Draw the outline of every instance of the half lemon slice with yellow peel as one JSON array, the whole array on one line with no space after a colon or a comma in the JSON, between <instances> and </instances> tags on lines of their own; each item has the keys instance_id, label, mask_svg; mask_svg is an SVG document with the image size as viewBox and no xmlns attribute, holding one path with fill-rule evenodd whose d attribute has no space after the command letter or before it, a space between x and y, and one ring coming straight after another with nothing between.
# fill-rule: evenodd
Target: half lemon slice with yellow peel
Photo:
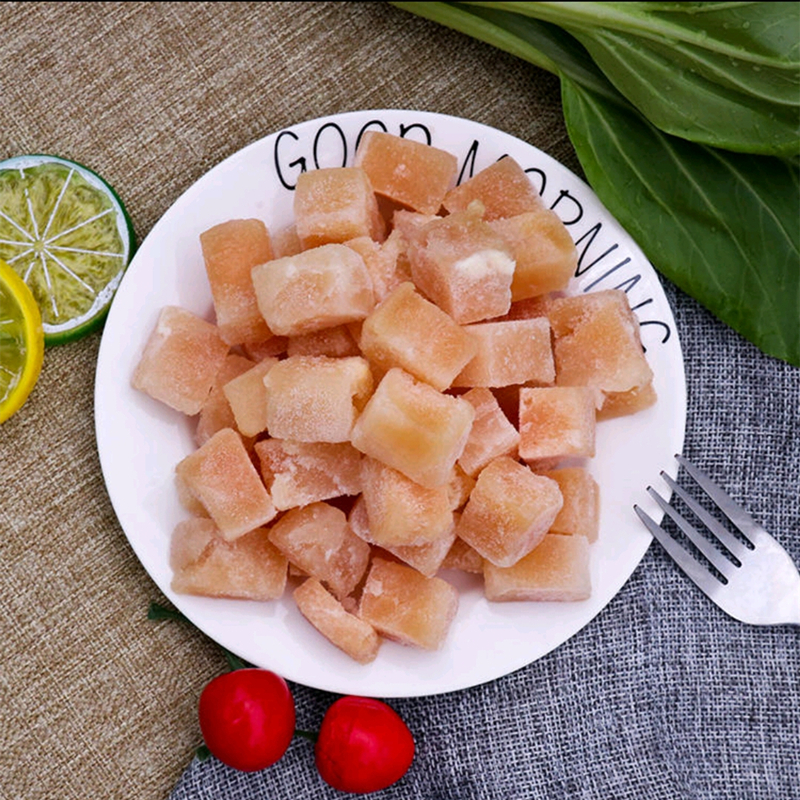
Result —
<instances>
[{"instance_id":1,"label":"half lemon slice with yellow peel","mask_svg":"<svg viewBox=\"0 0 800 800\"><path fill-rule=\"evenodd\" d=\"M130 219L112 187L95 173L78 163L50 155L26 155L0 162L0 258L6 261L30 289L40 309L46 345L60 344L76 339L97 328L105 317L114 294L132 255L134 236Z\"/></svg>"},{"instance_id":2,"label":"half lemon slice with yellow peel","mask_svg":"<svg viewBox=\"0 0 800 800\"><path fill-rule=\"evenodd\" d=\"M44 338L40 312L32 293L11 267L0 260L0 424L6 420L22 406L36 383L42 367L44 348Z\"/></svg>"}]
</instances>

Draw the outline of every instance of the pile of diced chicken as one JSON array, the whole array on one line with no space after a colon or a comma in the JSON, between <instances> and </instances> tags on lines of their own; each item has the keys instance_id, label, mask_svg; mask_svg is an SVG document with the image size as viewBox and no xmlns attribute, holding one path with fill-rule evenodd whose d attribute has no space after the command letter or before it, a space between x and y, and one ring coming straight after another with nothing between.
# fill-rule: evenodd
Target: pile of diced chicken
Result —
<instances>
[{"instance_id":1,"label":"pile of diced chicken","mask_svg":"<svg viewBox=\"0 0 800 800\"><path fill-rule=\"evenodd\" d=\"M302 614L334 644L362 664L374 659L383 638L426 649L440 648L458 608L458 592L438 573L451 568L481 575L488 601L579 601L590 595L589 545L598 535L598 488L585 463L595 452L595 421L638 411L655 402L651 371L643 355L637 322L621 290L563 296L576 265L576 249L562 222L543 203L519 164L505 157L454 189L457 159L442 150L384 133L366 132L351 168L323 169L300 175L294 197L295 225L271 235L260 219L230 220L205 231L200 238L217 324L176 307L164 308L132 378L134 386L186 415L197 416L196 450L176 466L180 501L192 515L173 531L170 554L174 592L261 601L282 598L288 580L297 585L292 594Z\"/></svg>"}]
</instances>

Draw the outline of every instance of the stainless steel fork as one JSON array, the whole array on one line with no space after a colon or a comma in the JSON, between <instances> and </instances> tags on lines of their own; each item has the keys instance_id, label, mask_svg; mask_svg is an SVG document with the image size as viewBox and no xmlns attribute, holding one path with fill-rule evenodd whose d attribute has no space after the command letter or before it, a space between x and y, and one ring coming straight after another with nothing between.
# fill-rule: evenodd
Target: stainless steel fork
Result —
<instances>
[{"instance_id":1,"label":"stainless steel fork","mask_svg":"<svg viewBox=\"0 0 800 800\"><path fill-rule=\"evenodd\" d=\"M633 509L655 538L690 579L727 614L743 622L758 625L800 624L800 573L789 555L777 541L703 472L682 456L676 455L678 462L733 524L747 542L741 541L663 471L660 476L703 524L727 553L723 552L710 538L702 534L650 487L646 490L719 574L713 572L635 504Z\"/></svg>"}]
</instances>

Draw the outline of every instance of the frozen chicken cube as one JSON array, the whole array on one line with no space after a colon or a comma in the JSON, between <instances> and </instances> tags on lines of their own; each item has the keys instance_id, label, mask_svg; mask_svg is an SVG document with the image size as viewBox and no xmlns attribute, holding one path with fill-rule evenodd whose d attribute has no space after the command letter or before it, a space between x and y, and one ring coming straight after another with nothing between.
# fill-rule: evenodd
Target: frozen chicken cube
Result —
<instances>
[{"instance_id":1,"label":"frozen chicken cube","mask_svg":"<svg viewBox=\"0 0 800 800\"><path fill-rule=\"evenodd\" d=\"M319 502L288 511L271 527L269 535L270 540L290 561L304 572L322 582L340 599L351 593L363 576L368 564L370 552L370 547L350 530L344 512L326 503Z\"/></svg>"},{"instance_id":2,"label":"frozen chicken cube","mask_svg":"<svg viewBox=\"0 0 800 800\"><path fill-rule=\"evenodd\" d=\"M262 476L269 490L276 509L283 510L337 497L360 494L361 490L360 462L361 454L347 442L337 443L304 442L276 439L268 439L255 443L255 451L260 461Z\"/></svg>"},{"instance_id":3,"label":"frozen chicken cube","mask_svg":"<svg viewBox=\"0 0 800 800\"><path fill-rule=\"evenodd\" d=\"M512 301L517 301L565 289L577 269L577 249L565 225L555 212L543 208L490 223L493 229L506 239L511 248L516 265L511 287Z\"/></svg>"},{"instance_id":4,"label":"frozen chicken cube","mask_svg":"<svg viewBox=\"0 0 800 800\"><path fill-rule=\"evenodd\" d=\"M267 426L266 406L267 406L266 388L264 384L264 378L271 368L278 363L278 358L267 358L245 372L224 384L223 391L233 413L238 431L245 437L254 437L265 430Z\"/></svg>"},{"instance_id":5,"label":"frozen chicken cube","mask_svg":"<svg viewBox=\"0 0 800 800\"><path fill-rule=\"evenodd\" d=\"M457 171L457 160L455 156L443 150L383 132L367 131L362 136L355 158L355 166L365 169L375 193L418 212L432 214L437 213L448 190L454 183Z\"/></svg>"},{"instance_id":6,"label":"frozen chicken cube","mask_svg":"<svg viewBox=\"0 0 800 800\"><path fill-rule=\"evenodd\" d=\"M562 497L557 482L533 473L530 469L508 457L503 456L496 459L482 470L458 523L456 534L490 562L499 566L512 566L541 542L562 506Z\"/></svg>"},{"instance_id":7,"label":"frozen chicken cube","mask_svg":"<svg viewBox=\"0 0 800 800\"><path fill-rule=\"evenodd\" d=\"M368 456L361 461L361 479L363 496L368 516L370 533L373 542L387 548L400 545L418 545L441 539L453 529L453 515L451 507L449 488L447 484L436 488L427 488L416 483L398 471Z\"/></svg>"},{"instance_id":8,"label":"frozen chicken cube","mask_svg":"<svg viewBox=\"0 0 800 800\"><path fill-rule=\"evenodd\" d=\"M557 384L567 386L588 386L603 392L626 392L636 387L644 386L652 381L653 374L645 358L641 343L639 324L628 303L627 296L622 290L608 290L555 300L548 312L555 338L554 347Z\"/></svg>"},{"instance_id":9,"label":"frozen chicken cube","mask_svg":"<svg viewBox=\"0 0 800 800\"><path fill-rule=\"evenodd\" d=\"M375 305L371 279L362 257L351 248L341 244L328 244L305 251L299 254L269 261L253 268L252 277L260 311L273 333L286 336L293 336L311 332L365 318Z\"/></svg>"},{"instance_id":10,"label":"frozen chicken cube","mask_svg":"<svg viewBox=\"0 0 800 800\"><path fill-rule=\"evenodd\" d=\"M287 575L287 561L269 541L266 528L258 528L231 542L219 537L212 538L198 559L176 570L171 585L175 593L248 600L265 601L280 598L284 592Z\"/></svg>"},{"instance_id":11,"label":"frozen chicken cube","mask_svg":"<svg viewBox=\"0 0 800 800\"><path fill-rule=\"evenodd\" d=\"M415 377L430 384L438 390L445 390L476 353L477 346L467 333L444 312L416 292L413 283L406 282L399 285L370 315L363 323L360 342L364 355L380 368L386 371L393 367L400 367Z\"/></svg>"},{"instance_id":12,"label":"frozen chicken cube","mask_svg":"<svg viewBox=\"0 0 800 800\"><path fill-rule=\"evenodd\" d=\"M551 342L550 327L547 317L533 319L482 323L467 326L463 329L475 343L476 353L453 382L453 386L468 387L499 387L523 383L552 384L556 378Z\"/></svg>"},{"instance_id":13,"label":"frozen chicken cube","mask_svg":"<svg viewBox=\"0 0 800 800\"><path fill-rule=\"evenodd\" d=\"M599 488L595 480L587 470L579 467L568 467L540 473L558 482L564 501L562 508L551 526L549 533L585 536L590 543L597 540L599 524Z\"/></svg>"},{"instance_id":14,"label":"frozen chicken cube","mask_svg":"<svg viewBox=\"0 0 800 800\"><path fill-rule=\"evenodd\" d=\"M353 427L351 442L358 450L403 473L406 477L428 488L435 488L447 484L451 478L454 465L461 454L468 438L475 412L468 402L460 398L442 394L427 384L419 382L401 369L393 368L385 375Z\"/></svg>"},{"instance_id":15,"label":"frozen chicken cube","mask_svg":"<svg viewBox=\"0 0 800 800\"><path fill-rule=\"evenodd\" d=\"M224 428L236 428L236 422L232 410L223 390L225 384L256 365L253 361L237 354L230 353L226 358L215 379L211 391L200 412L194 437L196 445L201 446L218 431Z\"/></svg>"},{"instance_id":16,"label":"frozen chicken cube","mask_svg":"<svg viewBox=\"0 0 800 800\"><path fill-rule=\"evenodd\" d=\"M223 538L233 540L254 529L263 526L275 516L276 512L269 495L245 448L240 435L233 430L226 428L218 432L199 449L182 460L175 468L178 476L203 505L219 528Z\"/></svg>"},{"instance_id":17,"label":"frozen chicken cube","mask_svg":"<svg viewBox=\"0 0 800 800\"><path fill-rule=\"evenodd\" d=\"M199 413L210 393L217 375L225 360L229 347L222 339L216 326L181 308L169 306L162 309L156 325L149 338L132 378L133 387L185 414L192 415Z\"/></svg>"},{"instance_id":18,"label":"frozen chicken cube","mask_svg":"<svg viewBox=\"0 0 800 800\"><path fill-rule=\"evenodd\" d=\"M250 271L256 266L272 259L273 255L269 234L264 223L257 219L234 219L219 224L203 232L200 236L201 247L213 299L217 324L222 339L229 345L237 345L245 342L262 340L268 337L270 332L258 308Z\"/></svg>"},{"instance_id":19,"label":"frozen chicken cube","mask_svg":"<svg viewBox=\"0 0 800 800\"><path fill-rule=\"evenodd\" d=\"M571 457L592 457L595 453L595 438L596 426L594 393L586 387L557 386L553 387L524 387L520 389L519 422L520 439L519 456L527 462L560 459Z\"/></svg>"},{"instance_id":20,"label":"frozen chicken cube","mask_svg":"<svg viewBox=\"0 0 800 800\"><path fill-rule=\"evenodd\" d=\"M589 568L590 550L588 540L582 536L562 536L550 534L529 554L511 567L499 567L487 562L484 566L485 595L489 601L578 601L588 599L591 594L591 578Z\"/></svg>"},{"instance_id":21,"label":"frozen chicken cube","mask_svg":"<svg viewBox=\"0 0 800 800\"><path fill-rule=\"evenodd\" d=\"M435 650L441 647L458 608L458 592L453 586L440 578L424 576L410 567L375 557L372 563L362 595L359 608L359 616L374 627L383 636L399 643L431 650Z\"/></svg>"},{"instance_id":22,"label":"frozen chicken cube","mask_svg":"<svg viewBox=\"0 0 800 800\"><path fill-rule=\"evenodd\" d=\"M318 580L310 577L294 590L293 597L304 617L333 644L359 663L366 664L372 662L376 657L382 641L372 626L347 611L342 604L326 590Z\"/></svg>"},{"instance_id":23,"label":"frozen chicken cube","mask_svg":"<svg viewBox=\"0 0 800 800\"><path fill-rule=\"evenodd\" d=\"M518 163L509 156L505 156L449 192L442 203L448 212L452 213L465 210L472 201L479 200L485 208L485 220L495 220L510 217L544 208L543 202L527 175Z\"/></svg>"},{"instance_id":24,"label":"frozen chicken cube","mask_svg":"<svg viewBox=\"0 0 800 800\"><path fill-rule=\"evenodd\" d=\"M303 250L333 243L341 243L364 235L380 241L384 238L384 222L379 212L376 198L366 172L358 167L337 167L320 169L304 172L298 177L294 197L294 206L297 234Z\"/></svg>"},{"instance_id":25,"label":"frozen chicken cube","mask_svg":"<svg viewBox=\"0 0 800 800\"><path fill-rule=\"evenodd\" d=\"M467 443L459 459L458 464L466 474L474 477L489 463L499 456L516 454L520 438L519 434L503 412L493 394L487 388L475 388L462 395L463 399L469 402L475 410L475 417Z\"/></svg>"},{"instance_id":26,"label":"frozen chicken cube","mask_svg":"<svg viewBox=\"0 0 800 800\"><path fill-rule=\"evenodd\" d=\"M272 438L289 439L307 442L325 442L332 443L348 441L360 409L364 407L372 388L372 378L368 363L361 357L352 357L337 359L320 356L292 356L275 364L265 376L264 382L267 392L267 429Z\"/></svg>"},{"instance_id":27,"label":"frozen chicken cube","mask_svg":"<svg viewBox=\"0 0 800 800\"><path fill-rule=\"evenodd\" d=\"M480 217L480 208L471 208L431 222L419 229L409 241L408 251L413 281L422 292L461 325L503 315L509 310L511 301L511 284L515 266L511 249L507 242Z\"/></svg>"}]
</instances>

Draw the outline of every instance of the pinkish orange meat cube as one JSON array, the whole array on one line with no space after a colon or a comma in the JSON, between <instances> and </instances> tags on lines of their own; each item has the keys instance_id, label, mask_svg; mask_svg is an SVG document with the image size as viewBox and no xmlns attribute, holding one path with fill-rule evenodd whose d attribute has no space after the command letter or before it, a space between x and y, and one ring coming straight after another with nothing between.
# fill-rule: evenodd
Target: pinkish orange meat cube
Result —
<instances>
[{"instance_id":1,"label":"pinkish orange meat cube","mask_svg":"<svg viewBox=\"0 0 800 800\"><path fill-rule=\"evenodd\" d=\"M280 598L284 592L287 575L287 561L269 541L266 528L258 528L231 542L219 537L213 537L196 560L186 564L176 570L171 585L174 592L185 594L263 601Z\"/></svg>"},{"instance_id":2,"label":"pinkish orange meat cube","mask_svg":"<svg viewBox=\"0 0 800 800\"><path fill-rule=\"evenodd\" d=\"M368 564L370 552L370 547L350 530L344 512L326 503L319 502L288 511L271 527L269 535L270 540L290 561L304 572L325 584L339 599L351 593L363 576Z\"/></svg>"},{"instance_id":3,"label":"pinkish orange meat cube","mask_svg":"<svg viewBox=\"0 0 800 800\"><path fill-rule=\"evenodd\" d=\"M597 540L599 524L599 488L595 480L585 468L569 467L543 472L542 474L556 481L559 485L564 501L562 508L551 526L549 533L585 536L590 543Z\"/></svg>"},{"instance_id":4,"label":"pinkish orange meat cube","mask_svg":"<svg viewBox=\"0 0 800 800\"><path fill-rule=\"evenodd\" d=\"M359 494L361 490L360 453L348 443L311 443L278 439L268 439L255 444L255 451L260 461L262 475L277 509L283 510L337 497Z\"/></svg>"},{"instance_id":5,"label":"pinkish orange meat cube","mask_svg":"<svg viewBox=\"0 0 800 800\"><path fill-rule=\"evenodd\" d=\"M451 213L465 210L471 202L478 200L485 206L485 220L494 220L514 216L543 208L542 200L525 172L515 160L507 156L484 169L464 183L448 192L442 205Z\"/></svg>"},{"instance_id":6,"label":"pinkish orange meat cube","mask_svg":"<svg viewBox=\"0 0 800 800\"><path fill-rule=\"evenodd\" d=\"M349 440L357 416L370 394L372 387L372 376L367 362L361 357L334 359L321 356L292 356L274 365L265 376L264 382L267 392L267 428L272 438L291 439L307 442L345 442Z\"/></svg>"},{"instance_id":7,"label":"pinkish orange meat cube","mask_svg":"<svg viewBox=\"0 0 800 800\"><path fill-rule=\"evenodd\" d=\"M410 567L376 558L372 563L362 595L359 608L359 616L374 627L383 636L399 643L431 650L441 647L457 611L458 605L458 592L453 586L440 578L424 576Z\"/></svg>"},{"instance_id":8,"label":"pinkish orange meat cube","mask_svg":"<svg viewBox=\"0 0 800 800\"><path fill-rule=\"evenodd\" d=\"M383 197L419 212L433 214L437 213L448 190L454 182L457 171L457 158L446 151L386 133L367 130L363 135L355 157L355 165L364 169L375 192Z\"/></svg>"},{"instance_id":9,"label":"pinkish orange meat cube","mask_svg":"<svg viewBox=\"0 0 800 800\"><path fill-rule=\"evenodd\" d=\"M466 443L474 416L474 408L463 399L442 394L427 384L417 381L407 373L395 367L385 375L353 427L351 441L358 450L401 472L413 481L429 488L435 488L447 484L452 476L452 470Z\"/></svg>"},{"instance_id":10,"label":"pinkish orange meat cube","mask_svg":"<svg viewBox=\"0 0 800 800\"><path fill-rule=\"evenodd\" d=\"M304 581L293 593L294 600L304 617L333 644L359 663L366 664L372 662L376 658L381 642L380 638L373 627L345 609L343 605L326 590L318 580L311 578Z\"/></svg>"},{"instance_id":11,"label":"pinkish orange meat cube","mask_svg":"<svg viewBox=\"0 0 800 800\"><path fill-rule=\"evenodd\" d=\"M535 474L528 468L508 457L503 456L494 460L482 470L458 523L456 534L490 562L499 566L511 566L536 547L546 534L562 505L563 501L557 482Z\"/></svg>"},{"instance_id":12,"label":"pinkish orange meat cube","mask_svg":"<svg viewBox=\"0 0 800 800\"><path fill-rule=\"evenodd\" d=\"M548 312L555 338L554 351L558 386L589 386L603 392L623 392L651 383L653 374L645 358L640 339L639 323L629 306L626 294L620 290L608 290L555 300Z\"/></svg>"},{"instance_id":13,"label":"pinkish orange meat cube","mask_svg":"<svg viewBox=\"0 0 800 800\"><path fill-rule=\"evenodd\" d=\"M348 241L344 244L356 251L363 259L372 281L373 290L375 301L379 302L385 298L395 286L402 282L403 276L398 270L398 259L400 252L400 241L398 235L391 235L381 244L367 237L359 237Z\"/></svg>"},{"instance_id":14,"label":"pinkish orange meat cube","mask_svg":"<svg viewBox=\"0 0 800 800\"><path fill-rule=\"evenodd\" d=\"M463 328L475 344L475 355L453 382L453 386L488 387L499 387L522 383L553 384L555 377L555 370L551 343L550 326L547 317L533 319L483 323L467 326Z\"/></svg>"},{"instance_id":15,"label":"pinkish orange meat cube","mask_svg":"<svg viewBox=\"0 0 800 800\"><path fill-rule=\"evenodd\" d=\"M361 463L362 492L369 520L370 534L373 542L384 547L423 544L440 539L454 528L448 484L432 489L419 485L401 473L367 456Z\"/></svg>"},{"instance_id":16,"label":"pinkish orange meat cube","mask_svg":"<svg viewBox=\"0 0 800 800\"><path fill-rule=\"evenodd\" d=\"M408 254L414 283L428 297L461 325L503 315L509 310L511 299L511 284L515 265L510 247L502 237L480 218L480 209L471 207L468 211L456 213L442 219L437 219L420 228L409 241Z\"/></svg>"},{"instance_id":17,"label":"pinkish orange meat cube","mask_svg":"<svg viewBox=\"0 0 800 800\"><path fill-rule=\"evenodd\" d=\"M270 332L258 308L251 277L252 268L273 258L269 234L263 221L255 219L238 219L228 221L215 226L200 235L200 241L214 304L220 334L224 341L230 345L266 339Z\"/></svg>"},{"instance_id":18,"label":"pinkish orange meat cube","mask_svg":"<svg viewBox=\"0 0 800 800\"><path fill-rule=\"evenodd\" d=\"M149 338L132 378L133 387L185 414L192 415L199 413L210 393L217 375L225 360L229 347L222 339L216 326L181 308L168 306L162 309L156 325Z\"/></svg>"},{"instance_id":19,"label":"pinkish orange meat cube","mask_svg":"<svg viewBox=\"0 0 800 800\"><path fill-rule=\"evenodd\" d=\"M175 467L178 476L203 505L219 528L223 537L228 540L232 540L270 521L277 514L269 495L247 452L239 434L230 429L222 429L196 451L185 458Z\"/></svg>"},{"instance_id":20,"label":"pinkish orange meat cube","mask_svg":"<svg viewBox=\"0 0 800 800\"><path fill-rule=\"evenodd\" d=\"M363 323L360 344L365 356L383 370L399 367L439 390L445 390L475 354L476 345L467 333L444 312L416 292L413 283L406 282L399 285L372 313Z\"/></svg>"},{"instance_id":21,"label":"pinkish orange meat cube","mask_svg":"<svg viewBox=\"0 0 800 800\"><path fill-rule=\"evenodd\" d=\"M475 408L475 417L467 443L457 463L467 475L475 476L489 463L499 456L516 454L520 436L503 412L493 394L487 388L475 388L461 396Z\"/></svg>"},{"instance_id":22,"label":"pinkish orange meat cube","mask_svg":"<svg viewBox=\"0 0 800 800\"><path fill-rule=\"evenodd\" d=\"M483 559L477 551L460 538L456 537L441 565L441 569L451 569L476 574L482 574L483 570Z\"/></svg>"},{"instance_id":23,"label":"pinkish orange meat cube","mask_svg":"<svg viewBox=\"0 0 800 800\"><path fill-rule=\"evenodd\" d=\"M545 208L496 221L490 224L510 244L516 265L511 287L512 301L518 301L566 288L577 267L577 249L563 222L554 212Z\"/></svg>"},{"instance_id":24,"label":"pinkish orange meat cube","mask_svg":"<svg viewBox=\"0 0 800 800\"><path fill-rule=\"evenodd\" d=\"M252 269L252 278L260 311L273 332L280 335L291 336L307 333L365 318L375 305L371 279L362 257L351 248L341 244L327 244L295 255L269 261Z\"/></svg>"},{"instance_id":25,"label":"pinkish orange meat cube","mask_svg":"<svg viewBox=\"0 0 800 800\"><path fill-rule=\"evenodd\" d=\"M569 536L547 535L533 551L511 567L503 568L487 562L484 566L485 595L489 601L578 601L588 599L591 593L591 578L589 568L589 542L584 536Z\"/></svg>"},{"instance_id":26,"label":"pinkish orange meat cube","mask_svg":"<svg viewBox=\"0 0 800 800\"><path fill-rule=\"evenodd\" d=\"M654 405L657 400L657 395L651 381L641 386L635 387L625 392L603 392L602 406L597 410L597 417L598 421L636 413Z\"/></svg>"},{"instance_id":27,"label":"pinkish orange meat cube","mask_svg":"<svg viewBox=\"0 0 800 800\"><path fill-rule=\"evenodd\" d=\"M289 356L300 355L338 357L356 356L360 355L360 350L347 324L288 338L287 352Z\"/></svg>"},{"instance_id":28,"label":"pinkish orange meat cube","mask_svg":"<svg viewBox=\"0 0 800 800\"><path fill-rule=\"evenodd\" d=\"M195 517L181 522L174 529L170 542L169 563L172 570L176 572L197 561L215 537L219 537L219 531L212 519Z\"/></svg>"},{"instance_id":29,"label":"pinkish orange meat cube","mask_svg":"<svg viewBox=\"0 0 800 800\"><path fill-rule=\"evenodd\" d=\"M223 428L236 428L235 418L222 388L225 384L255 366L254 362L242 356L231 353L226 358L215 379L210 393L200 412L195 433L195 442L199 447L203 444L217 432Z\"/></svg>"},{"instance_id":30,"label":"pinkish orange meat cube","mask_svg":"<svg viewBox=\"0 0 800 800\"><path fill-rule=\"evenodd\" d=\"M554 387L524 387L520 390L519 423L520 439L519 456L528 463L543 460L554 460L572 457L592 457L595 453L595 438L596 426L594 393L586 387L558 386Z\"/></svg>"},{"instance_id":31,"label":"pinkish orange meat cube","mask_svg":"<svg viewBox=\"0 0 800 800\"><path fill-rule=\"evenodd\" d=\"M341 167L320 169L302 173L298 178L294 198L294 206L297 234L303 250L331 243L340 243L362 236L368 236L376 240L384 239L384 222L379 212L376 198L366 172L358 167Z\"/></svg>"},{"instance_id":32,"label":"pinkish orange meat cube","mask_svg":"<svg viewBox=\"0 0 800 800\"><path fill-rule=\"evenodd\" d=\"M264 378L271 368L279 362L277 358L267 358L244 373L227 382L223 387L224 394L228 401L236 422L236 427L244 437L254 437L265 430L267 426L266 406L267 406L266 388L264 384Z\"/></svg>"}]
</instances>

